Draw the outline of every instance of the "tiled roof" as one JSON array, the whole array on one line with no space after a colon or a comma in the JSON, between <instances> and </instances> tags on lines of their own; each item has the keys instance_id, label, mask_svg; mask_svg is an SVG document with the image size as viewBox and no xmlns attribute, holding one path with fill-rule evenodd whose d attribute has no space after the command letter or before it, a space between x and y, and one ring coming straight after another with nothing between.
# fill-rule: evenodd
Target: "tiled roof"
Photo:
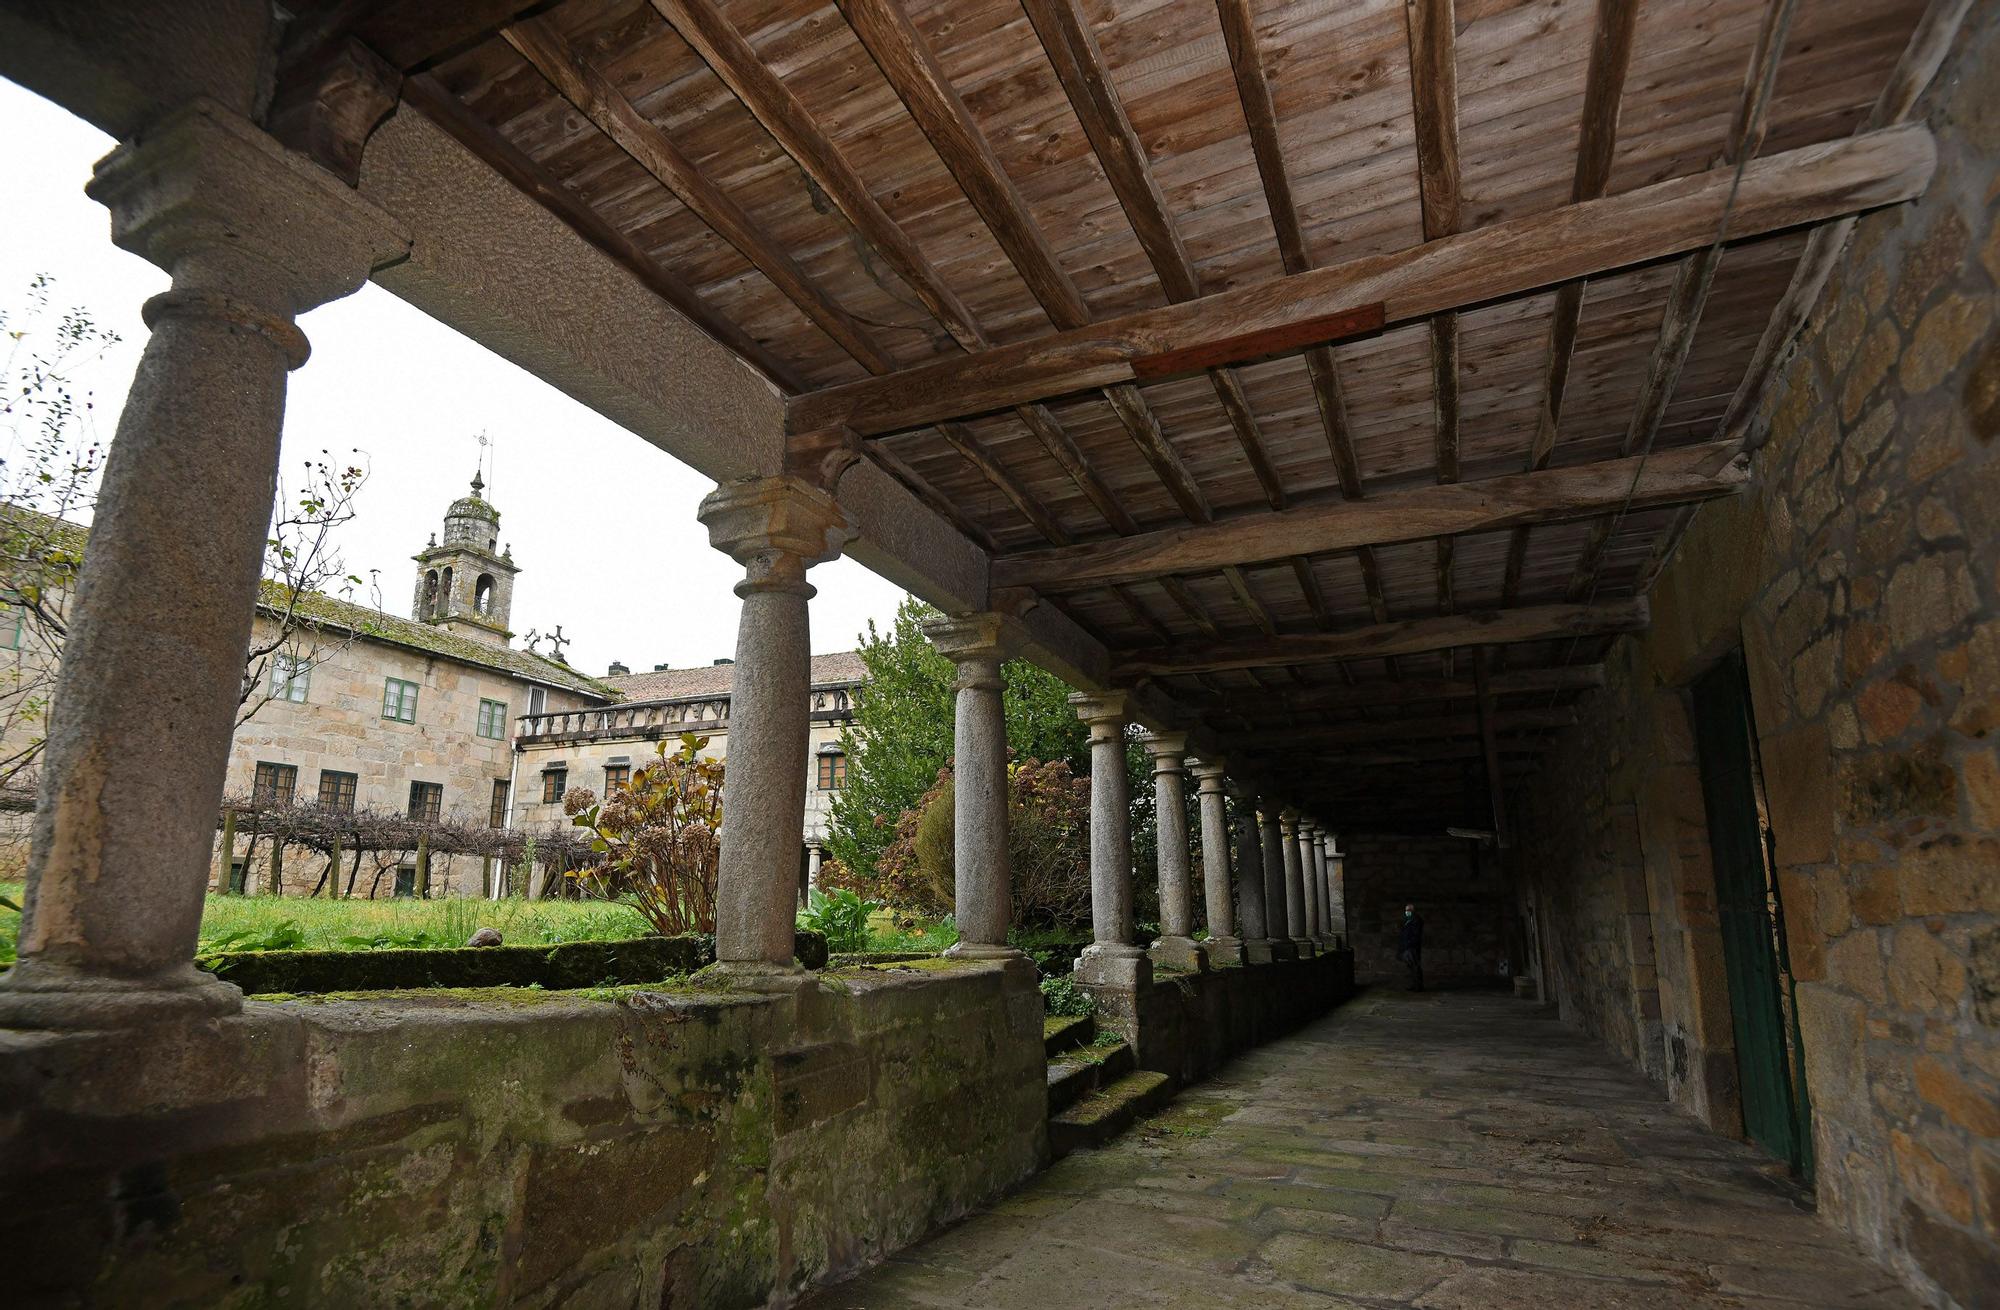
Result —
<instances>
[{"instance_id":1,"label":"tiled roof","mask_svg":"<svg viewBox=\"0 0 2000 1310\"><path fill-rule=\"evenodd\" d=\"M722 664L614 675L603 678L602 682L615 690L625 701L650 701L723 696L729 694L733 684L734 665ZM866 668L858 652L848 651L814 656L810 666L813 687L849 685L867 680Z\"/></svg>"},{"instance_id":2,"label":"tiled roof","mask_svg":"<svg viewBox=\"0 0 2000 1310\"><path fill-rule=\"evenodd\" d=\"M403 647L504 673L527 681L560 688L609 701L621 699L621 694L602 681L528 650L488 644L449 632L444 628L346 602L320 593L307 593L300 598L299 615L306 622L352 631L360 637ZM283 590L277 583L265 580L259 608L270 614L283 602Z\"/></svg>"},{"instance_id":3,"label":"tiled roof","mask_svg":"<svg viewBox=\"0 0 2000 1310\"><path fill-rule=\"evenodd\" d=\"M608 701L620 699L619 693L602 682L530 651L491 645L453 634L445 629L361 606L317 592L302 594L297 610L302 621L353 632L359 636L488 669L542 685L564 689ZM58 552L70 562L80 559L88 539L88 528L14 505L0 505L0 520L17 519L38 547ZM259 609L275 615L285 599L280 585L267 579L261 583Z\"/></svg>"}]
</instances>

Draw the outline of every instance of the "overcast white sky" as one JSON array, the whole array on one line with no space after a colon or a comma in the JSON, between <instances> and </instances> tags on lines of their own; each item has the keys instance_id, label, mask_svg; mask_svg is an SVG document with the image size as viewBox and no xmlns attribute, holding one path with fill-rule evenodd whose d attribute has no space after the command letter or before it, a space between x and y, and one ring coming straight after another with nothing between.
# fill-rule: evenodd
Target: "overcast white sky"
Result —
<instances>
[{"instance_id":1,"label":"overcast white sky","mask_svg":"<svg viewBox=\"0 0 2000 1310\"><path fill-rule=\"evenodd\" d=\"M741 570L709 546L694 509L712 484L659 450L373 285L303 317L312 359L291 377L284 435L286 476L320 451L361 450L372 472L340 544L351 573L379 572L383 608L407 614L415 568L410 558L440 525L445 506L465 492L480 453L474 436L483 430L496 444L487 494L502 514L502 534L520 567L511 622L518 635L562 624L572 665L595 674L616 658L639 670L664 661L682 667L733 654L738 604L731 590ZM114 145L102 132L9 82L0 79L0 305L19 310L33 276L54 277L54 304L82 306L125 339L82 380L97 396L99 430L109 438L147 333L138 316L144 300L167 286L163 272L110 244L107 212L82 193L93 163ZM814 568L813 651L849 649L870 617L886 623L902 592L848 559ZM606 488L616 501L615 514L599 506Z\"/></svg>"}]
</instances>

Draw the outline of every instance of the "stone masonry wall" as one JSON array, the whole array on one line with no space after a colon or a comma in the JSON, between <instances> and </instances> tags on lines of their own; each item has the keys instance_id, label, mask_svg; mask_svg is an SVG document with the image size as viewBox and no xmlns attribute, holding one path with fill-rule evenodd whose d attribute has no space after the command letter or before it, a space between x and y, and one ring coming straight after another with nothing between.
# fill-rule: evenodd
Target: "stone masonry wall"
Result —
<instances>
[{"instance_id":1,"label":"stone masonry wall","mask_svg":"<svg viewBox=\"0 0 2000 1310\"><path fill-rule=\"evenodd\" d=\"M578 993L394 993L366 1002L250 1003L239 1018L110 1034L14 1036L0 1051L0 1233L24 1258L8 1281L15 1304L631 1306L711 1310L791 1302L808 1283L857 1269L1001 1193L1047 1160L1040 994L1026 965L943 965L898 973L852 970L798 996L699 995L669 987L602 1000Z\"/></svg>"},{"instance_id":2,"label":"stone masonry wall","mask_svg":"<svg viewBox=\"0 0 2000 1310\"><path fill-rule=\"evenodd\" d=\"M1403 905L1412 901L1425 921L1424 967L1427 985L1443 982L1501 982L1508 927L1513 914L1511 889L1495 863L1481 860L1475 842L1457 838L1356 834L1344 837L1347 927L1357 980L1402 982L1404 971L1397 959Z\"/></svg>"},{"instance_id":3,"label":"stone masonry wall","mask_svg":"<svg viewBox=\"0 0 2000 1310\"><path fill-rule=\"evenodd\" d=\"M1995 330L2000 268L2000 8L1975 5L1955 52L1920 108L1940 142L1939 173L1922 200L1865 218L1758 422L1767 436L1748 495L1703 508L1655 591L1653 629L1613 648L1609 686L1590 698L1535 790L1522 869L1542 907L1547 983L1564 1012L1664 1079L1670 1096L1731 1132L1741 1124L1702 797L1684 694L1690 681L1738 644L1745 652L1803 1036L1822 1214L1852 1232L1935 1304L1991 1305L2000 1281L2000 742L2000 330Z\"/></svg>"}]
</instances>

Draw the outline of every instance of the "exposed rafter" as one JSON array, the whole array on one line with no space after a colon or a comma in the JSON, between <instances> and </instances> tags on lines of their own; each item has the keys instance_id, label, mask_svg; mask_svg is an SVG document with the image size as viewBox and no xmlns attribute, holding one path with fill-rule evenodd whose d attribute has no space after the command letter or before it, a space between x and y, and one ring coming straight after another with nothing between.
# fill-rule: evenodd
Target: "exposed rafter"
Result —
<instances>
[{"instance_id":1,"label":"exposed rafter","mask_svg":"<svg viewBox=\"0 0 2000 1310\"><path fill-rule=\"evenodd\" d=\"M1643 598L1592 606L1559 604L1494 611L1467 611L1457 615L1398 621L1335 633L1289 634L1274 638L1138 652L1113 663L1113 678L1127 682L1141 677L1303 664L1337 659L1416 654L1469 646L1612 635L1644 629L1649 612Z\"/></svg>"},{"instance_id":2,"label":"exposed rafter","mask_svg":"<svg viewBox=\"0 0 2000 1310\"><path fill-rule=\"evenodd\" d=\"M1399 252L1373 256L1100 322L1072 331L810 393L790 403L788 421L799 430L844 423L866 437L1130 380L1136 358L1380 304L1386 322L1404 322L1586 276L1594 276L1698 249L1712 242L1726 208L1731 238L1744 238L1890 204L1921 194L1935 165L1935 141L1924 127L1906 124L1827 145L1809 146L1754 160L1740 174L1726 167L1492 225Z\"/></svg>"}]
</instances>

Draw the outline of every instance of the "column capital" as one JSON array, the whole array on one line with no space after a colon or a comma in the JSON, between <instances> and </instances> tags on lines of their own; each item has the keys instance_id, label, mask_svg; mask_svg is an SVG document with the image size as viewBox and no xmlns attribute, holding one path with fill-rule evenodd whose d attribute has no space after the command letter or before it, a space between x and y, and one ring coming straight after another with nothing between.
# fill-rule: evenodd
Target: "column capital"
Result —
<instances>
[{"instance_id":1,"label":"column capital","mask_svg":"<svg viewBox=\"0 0 2000 1310\"><path fill-rule=\"evenodd\" d=\"M736 589L741 596L748 589L787 588L811 593L803 578L810 566L836 558L857 532L854 523L829 492L807 480L793 476L773 476L721 484L702 501L697 516L708 529L711 545L745 566L749 577Z\"/></svg>"},{"instance_id":2,"label":"column capital","mask_svg":"<svg viewBox=\"0 0 2000 1310\"><path fill-rule=\"evenodd\" d=\"M1193 758L1188 761L1188 769L1198 780L1201 794L1222 794L1225 789L1226 770L1224 762L1218 758Z\"/></svg>"},{"instance_id":3,"label":"column capital","mask_svg":"<svg viewBox=\"0 0 2000 1310\"><path fill-rule=\"evenodd\" d=\"M1067 699L1080 719L1092 727L1094 739L1098 732L1114 728L1121 729L1128 720L1129 694L1120 690L1098 693L1073 692Z\"/></svg>"},{"instance_id":4,"label":"column capital","mask_svg":"<svg viewBox=\"0 0 2000 1310\"><path fill-rule=\"evenodd\" d=\"M922 632L933 647L957 667L956 689L1000 688L999 666L1011 644L1005 630L1006 620L1003 615L989 612L974 612L936 617L922 623Z\"/></svg>"},{"instance_id":5,"label":"column capital","mask_svg":"<svg viewBox=\"0 0 2000 1310\"><path fill-rule=\"evenodd\" d=\"M1300 817L1296 807L1286 806L1279 811L1278 820L1282 831L1288 836L1295 836L1298 830Z\"/></svg>"},{"instance_id":6,"label":"column capital","mask_svg":"<svg viewBox=\"0 0 2000 1310\"><path fill-rule=\"evenodd\" d=\"M1153 763L1154 772L1181 772L1186 756L1188 735L1184 732L1148 732L1141 735L1139 740Z\"/></svg>"},{"instance_id":7,"label":"column capital","mask_svg":"<svg viewBox=\"0 0 2000 1310\"><path fill-rule=\"evenodd\" d=\"M304 341L289 319L319 304L353 293L377 270L407 259L412 239L386 212L234 111L211 99L197 97L100 159L85 192L111 210L113 242L161 267L174 277L174 289L147 303L147 321L180 310L224 317L272 337L293 357L293 368L304 361Z\"/></svg>"}]
</instances>

